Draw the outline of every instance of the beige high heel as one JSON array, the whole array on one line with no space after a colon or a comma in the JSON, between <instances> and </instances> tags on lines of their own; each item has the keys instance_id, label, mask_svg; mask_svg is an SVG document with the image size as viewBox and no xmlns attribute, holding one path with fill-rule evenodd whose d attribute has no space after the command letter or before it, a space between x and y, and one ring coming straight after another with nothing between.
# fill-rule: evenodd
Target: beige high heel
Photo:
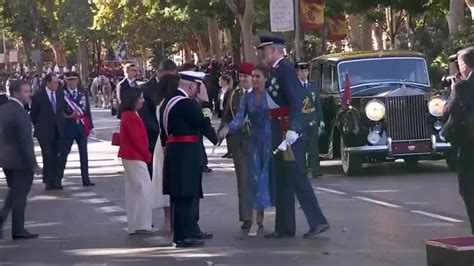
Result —
<instances>
[{"instance_id":1,"label":"beige high heel","mask_svg":"<svg viewBox=\"0 0 474 266\"><path fill-rule=\"evenodd\" d=\"M253 237L257 236L258 228L259 228L258 225L252 225L249 231L248 236Z\"/></svg>"}]
</instances>

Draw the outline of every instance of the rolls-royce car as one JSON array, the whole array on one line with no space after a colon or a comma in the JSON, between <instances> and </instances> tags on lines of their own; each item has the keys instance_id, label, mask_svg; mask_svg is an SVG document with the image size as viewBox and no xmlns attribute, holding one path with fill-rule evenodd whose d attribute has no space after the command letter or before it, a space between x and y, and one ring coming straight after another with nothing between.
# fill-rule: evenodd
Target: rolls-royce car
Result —
<instances>
[{"instance_id":1,"label":"rolls-royce car","mask_svg":"<svg viewBox=\"0 0 474 266\"><path fill-rule=\"evenodd\" d=\"M409 166L416 166L420 160L446 160L449 169L455 169L455 158L449 143L445 141L440 133L446 121L443 112L447 99L431 87L426 59L424 55L416 52L406 51L372 52L355 52L324 55L311 60L311 77L315 79L320 92L325 128L319 139L321 156L327 159L341 159L343 172L347 175L360 174L364 163L388 162L403 159Z\"/></svg>"}]
</instances>

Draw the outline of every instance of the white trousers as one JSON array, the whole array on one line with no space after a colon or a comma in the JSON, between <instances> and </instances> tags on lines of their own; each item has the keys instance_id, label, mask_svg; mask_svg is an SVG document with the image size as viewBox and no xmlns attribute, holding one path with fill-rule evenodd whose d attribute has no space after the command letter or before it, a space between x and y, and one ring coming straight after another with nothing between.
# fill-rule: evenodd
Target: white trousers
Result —
<instances>
[{"instance_id":1,"label":"white trousers","mask_svg":"<svg viewBox=\"0 0 474 266\"><path fill-rule=\"evenodd\" d=\"M146 162L134 160L122 160L125 172L124 171L125 189L126 212L128 224L128 232L132 233L138 230L152 230L152 186Z\"/></svg>"}]
</instances>

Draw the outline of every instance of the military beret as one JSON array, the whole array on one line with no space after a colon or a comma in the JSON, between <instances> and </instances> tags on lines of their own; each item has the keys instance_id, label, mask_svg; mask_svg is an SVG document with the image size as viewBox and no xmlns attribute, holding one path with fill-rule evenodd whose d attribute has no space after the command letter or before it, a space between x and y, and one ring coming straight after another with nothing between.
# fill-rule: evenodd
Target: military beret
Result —
<instances>
[{"instance_id":1,"label":"military beret","mask_svg":"<svg viewBox=\"0 0 474 266\"><path fill-rule=\"evenodd\" d=\"M255 66L254 64L247 62L242 62L239 66L239 73L250 75L251 75L253 70L254 70Z\"/></svg>"}]
</instances>

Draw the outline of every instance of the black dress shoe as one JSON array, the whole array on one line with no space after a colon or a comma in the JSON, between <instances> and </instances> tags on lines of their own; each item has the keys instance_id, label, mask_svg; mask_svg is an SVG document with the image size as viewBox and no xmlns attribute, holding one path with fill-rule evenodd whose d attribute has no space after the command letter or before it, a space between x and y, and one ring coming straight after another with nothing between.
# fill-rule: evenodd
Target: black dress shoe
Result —
<instances>
[{"instance_id":1,"label":"black dress shoe","mask_svg":"<svg viewBox=\"0 0 474 266\"><path fill-rule=\"evenodd\" d=\"M38 238L39 236L39 234L32 234L28 232L24 232L20 234L13 234L12 237L13 240L27 239L31 239Z\"/></svg>"},{"instance_id":2,"label":"black dress shoe","mask_svg":"<svg viewBox=\"0 0 474 266\"><path fill-rule=\"evenodd\" d=\"M273 232L273 233L266 234L264 237L264 238L269 239L275 239L292 238L296 236L293 234L286 234L285 232L285 234L277 232Z\"/></svg>"},{"instance_id":3,"label":"black dress shoe","mask_svg":"<svg viewBox=\"0 0 474 266\"><path fill-rule=\"evenodd\" d=\"M260 228L261 230L264 226L263 223L258 223L259 230Z\"/></svg>"},{"instance_id":4,"label":"black dress shoe","mask_svg":"<svg viewBox=\"0 0 474 266\"><path fill-rule=\"evenodd\" d=\"M213 238L213 234L212 233L204 232L199 232L201 233L194 234L193 237L194 239L201 240L211 239Z\"/></svg>"},{"instance_id":5,"label":"black dress shoe","mask_svg":"<svg viewBox=\"0 0 474 266\"><path fill-rule=\"evenodd\" d=\"M212 169L207 166L203 167L203 170L201 170L205 173L209 173L212 172Z\"/></svg>"},{"instance_id":6,"label":"black dress shoe","mask_svg":"<svg viewBox=\"0 0 474 266\"><path fill-rule=\"evenodd\" d=\"M54 190L62 190L63 188L64 187L60 184L56 185L54 185Z\"/></svg>"},{"instance_id":7,"label":"black dress shoe","mask_svg":"<svg viewBox=\"0 0 474 266\"><path fill-rule=\"evenodd\" d=\"M229 152L227 153L220 157L223 158L229 158L230 154Z\"/></svg>"},{"instance_id":8,"label":"black dress shoe","mask_svg":"<svg viewBox=\"0 0 474 266\"><path fill-rule=\"evenodd\" d=\"M46 192L47 191L55 190L55 187L51 185L46 185L45 188Z\"/></svg>"},{"instance_id":9,"label":"black dress shoe","mask_svg":"<svg viewBox=\"0 0 474 266\"><path fill-rule=\"evenodd\" d=\"M84 183L83 185L84 187L88 187L95 186L95 183L91 182L87 182L89 183Z\"/></svg>"},{"instance_id":10,"label":"black dress shoe","mask_svg":"<svg viewBox=\"0 0 474 266\"><path fill-rule=\"evenodd\" d=\"M312 174L313 178L317 178L325 175L323 173L322 171L314 171Z\"/></svg>"},{"instance_id":11,"label":"black dress shoe","mask_svg":"<svg viewBox=\"0 0 474 266\"><path fill-rule=\"evenodd\" d=\"M178 248L188 248L197 247L201 247L205 245L204 241L190 238L191 239L186 239L178 241L175 243L173 243L173 247Z\"/></svg>"},{"instance_id":12,"label":"black dress shoe","mask_svg":"<svg viewBox=\"0 0 474 266\"><path fill-rule=\"evenodd\" d=\"M251 226L251 222L248 221L244 221L241 226L241 230L249 230Z\"/></svg>"},{"instance_id":13,"label":"black dress shoe","mask_svg":"<svg viewBox=\"0 0 474 266\"><path fill-rule=\"evenodd\" d=\"M313 238L320 234L329 230L330 226L327 224L320 224L322 225L318 225L315 229L311 229L306 233L302 236L304 237L302 238L309 239Z\"/></svg>"}]
</instances>

